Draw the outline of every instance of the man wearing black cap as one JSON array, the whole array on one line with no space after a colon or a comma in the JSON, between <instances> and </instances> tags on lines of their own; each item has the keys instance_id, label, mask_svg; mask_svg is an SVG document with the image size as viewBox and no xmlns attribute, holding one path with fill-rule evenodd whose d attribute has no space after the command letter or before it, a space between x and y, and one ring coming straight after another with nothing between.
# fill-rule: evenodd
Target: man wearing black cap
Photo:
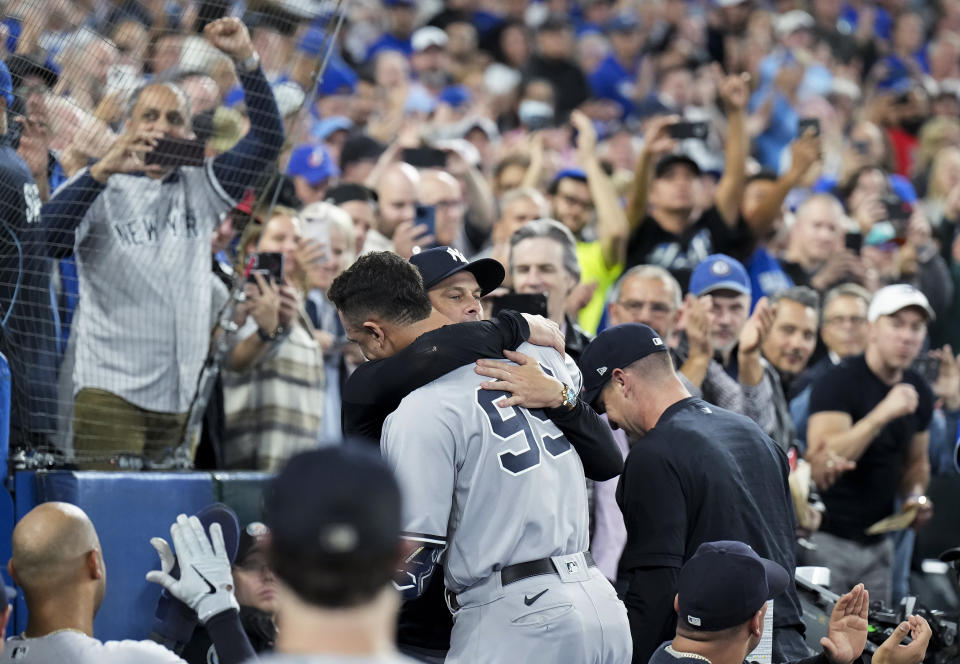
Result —
<instances>
[{"instance_id":1,"label":"man wearing black cap","mask_svg":"<svg viewBox=\"0 0 960 664\"><path fill-rule=\"evenodd\" d=\"M697 163L685 155L673 153L676 142L670 136L670 127L680 119L675 116L653 118L646 128L644 145L636 166L633 196L627 214L632 230L627 250L627 267L639 264L655 264L669 270L685 288L692 269L710 254L719 252L736 254L743 241L739 220L739 206L745 184L745 169L748 142L744 130L745 107L750 96L746 77L737 74L724 79L720 91L728 117L724 172L717 186L713 206L695 218L697 192L701 171Z\"/></svg>"},{"instance_id":2,"label":"man wearing black cap","mask_svg":"<svg viewBox=\"0 0 960 664\"><path fill-rule=\"evenodd\" d=\"M741 664L760 642L769 602L793 582L783 566L759 556L746 544L736 541L704 542L680 571L674 605L679 618L674 639L660 646L650 659L649 664L680 664L684 662L706 661L712 664ZM839 598L832 611L826 637L821 638L823 653L792 664L851 664L859 659L867 642L869 594L861 583ZM924 619L914 616L904 624L909 626L915 641L908 646L898 645L908 630L901 625L873 656L873 663L918 664L923 658L931 632Z\"/></svg>"},{"instance_id":3,"label":"man wearing black cap","mask_svg":"<svg viewBox=\"0 0 960 664\"><path fill-rule=\"evenodd\" d=\"M270 551L272 564L279 580L279 600L284 623L276 638L278 654L259 658L262 663L352 662L356 664L411 664L415 661L397 654L394 644L394 632L400 599L390 580L405 554L400 538L402 498L396 479L377 454L364 448L342 446L319 449L294 456L271 484L265 498L266 522L271 531Z\"/></svg>"},{"instance_id":4,"label":"man wearing black cap","mask_svg":"<svg viewBox=\"0 0 960 664\"><path fill-rule=\"evenodd\" d=\"M499 262L491 258L483 258L470 263L458 249L442 246L425 250L411 257L409 261L416 266L420 273L432 307L454 322L478 321L484 319L481 299L501 285L506 272Z\"/></svg>"},{"instance_id":5,"label":"man wearing black cap","mask_svg":"<svg viewBox=\"0 0 960 664\"><path fill-rule=\"evenodd\" d=\"M631 323L608 328L589 344L580 359L585 381L582 398L601 412L606 411L609 422L639 440L629 452L616 496L627 528L627 541L620 563L620 579L628 584L625 600L630 617L635 663L645 663L658 645L672 636L676 619L671 607L680 568L701 542L731 538L747 542L762 555L768 556L789 570L795 569L795 535L796 519L787 480L788 468L785 454L750 420L692 397L678 379L664 340L649 326ZM773 661L778 663L808 655L796 591L791 583L774 601Z\"/></svg>"}]
</instances>

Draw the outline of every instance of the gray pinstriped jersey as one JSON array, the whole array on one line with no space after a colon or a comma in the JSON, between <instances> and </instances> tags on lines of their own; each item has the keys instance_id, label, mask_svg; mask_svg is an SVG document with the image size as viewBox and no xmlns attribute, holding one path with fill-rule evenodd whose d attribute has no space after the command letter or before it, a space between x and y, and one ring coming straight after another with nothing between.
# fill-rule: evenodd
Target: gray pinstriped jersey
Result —
<instances>
[{"instance_id":1,"label":"gray pinstriped jersey","mask_svg":"<svg viewBox=\"0 0 960 664\"><path fill-rule=\"evenodd\" d=\"M456 370L408 395L385 421L380 449L399 479L404 501L404 537L447 547L443 558L446 586L456 593L477 583L504 566L551 556L586 551L588 544L588 518L585 480L580 459L556 426L540 411L496 406L505 393L483 390L479 385L486 380L469 365ZM525 343L517 350L535 358L544 369L566 384L579 384L579 376L573 381L557 351Z\"/></svg>"},{"instance_id":2,"label":"gray pinstriped jersey","mask_svg":"<svg viewBox=\"0 0 960 664\"><path fill-rule=\"evenodd\" d=\"M106 187L89 208L75 234L81 304L75 324L77 343L74 391L90 386L109 391L140 407L159 412L184 412L188 409L208 347L211 293L210 266L210 239L212 230L233 203L213 174L211 159L202 167L182 167L165 180L122 174L111 175Z\"/></svg>"}]
</instances>

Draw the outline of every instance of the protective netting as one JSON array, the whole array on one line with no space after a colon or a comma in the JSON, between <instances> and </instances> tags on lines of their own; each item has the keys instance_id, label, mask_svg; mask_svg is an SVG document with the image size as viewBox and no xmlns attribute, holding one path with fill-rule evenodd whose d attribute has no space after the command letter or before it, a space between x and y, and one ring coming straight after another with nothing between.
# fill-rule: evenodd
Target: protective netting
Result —
<instances>
[{"instance_id":1,"label":"protective netting","mask_svg":"<svg viewBox=\"0 0 960 664\"><path fill-rule=\"evenodd\" d=\"M10 444L15 457L77 464L80 468L183 467L191 464L211 388L224 355L222 339L244 322L234 314L244 276L237 268L237 240L257 208L269 209L283 200L271 177L304 135L297 116L311 105L328 37L337 26L338 3L235 2L24 0L8 2L0 29L0 54L10 70L10 80L0 79L7 119L0 163L0 349L10 366L12 385Z\"/></svg>"}]
</instances>

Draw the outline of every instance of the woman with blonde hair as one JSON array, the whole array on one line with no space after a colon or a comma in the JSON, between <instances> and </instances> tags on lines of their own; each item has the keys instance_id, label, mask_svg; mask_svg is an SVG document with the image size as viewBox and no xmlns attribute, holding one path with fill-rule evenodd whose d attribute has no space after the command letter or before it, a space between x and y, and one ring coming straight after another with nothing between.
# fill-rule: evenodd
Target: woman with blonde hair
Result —
<instances>
[{"instance_id":1,"label":"woman with blonde hair","mask_svg":"<svg viewBox=\"0 0 960 664\"><path fill-rule=\"evenodd\" d=\"M324 437L335 440L341 436L340 421L340 383L348 374L347 366L348 361L343 352L351 346L347 339L335 306L326 298L326 292L335 278L351 265L356 257L353 250L355 235L353 220L347 212L331 203L317 202L308 205L301 210L300 216L304 223L303 235L325 245L325 252L316 260L305 266L306 311L315 329L314 335L324 354L326 369L326 383L324 425Z\"/></svg>"},{"instance_id":2,"label":"woman with blonde hair","mask_svg":"<svg viewBox=\"0 0 960 664\"><path fill-rule=\"evenodd\" d=\"M250 272L244 287L245 299L238 308L236 322L240 327L228 358L223 376L226 423L224 441L224 468L275 471L294 453L317 446L322 438L325 373L323 352L314 335L314 328L303 307L307 266L321 254L320 242L306 240L302 233L303 224L295 210L276 205L265 224L250 223L241 238L239 246L240 274L247 275L254 253L275 253L283 255L283 271L281 280L256 272ZM256 217L266 219L265 210Z\"/></svg>"}]
</instances>

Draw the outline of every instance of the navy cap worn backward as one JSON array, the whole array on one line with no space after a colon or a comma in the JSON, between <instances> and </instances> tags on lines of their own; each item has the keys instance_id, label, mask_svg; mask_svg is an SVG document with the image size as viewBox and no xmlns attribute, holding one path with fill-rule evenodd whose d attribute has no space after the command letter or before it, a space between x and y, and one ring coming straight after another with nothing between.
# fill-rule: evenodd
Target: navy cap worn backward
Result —
<instances>
[{"instance_id":1,"label":"navy cap worn backward","mask_svg":"<svg viewBox=\"0 0 960 664\"><path fill-rule=\"evenodd\" d=\"M769 600L784 592L792 580L788 572L778 563L762 558L747 544L736 541L716 541L703 543L681 569L678 581L678 616L680 625L694 630L709 631L723 630L745 623Z\"/></svg>"},{"instance_id":2,"label":"navy cap worn backward","mask_svg":"<svg viewBox=\"0 0 960 664\"><path fill-rule=\"evenodd\" d=\"M614 369L622 369L639 360L655 352L667 352L667 346L656 331L646 325L638 323L627 323L608 328L599 334L585 349L580 358L580 365L583 376L583 389L582 400L592 405L609 379Z\"/></svg>"},{"instance_id":3,"label":"navy cap worn backward","mask_svg":"<svg viewBox=\"0 0 960 664\"><path fill-rule=\"evenodd\" d=\"M750 295L752 290L749 276L743 265L732 257L722 254L714 254L707 257L696 266L691 276L689 287L689 292L698 297L719 290L730 290L742 294Z\"/></svg>"},{"instance_id":4,"label":"navy cap worn backward","mask_svg":"<svg viewBox=\"0 0 960 664\"><path fill-rule=\"evenodd\" d=\"M422 251L410 258L410 262L418 269L424 282L425 290L429 290L445 279L459 272L467 271L475 275L483 297L500 286L505 278L505 270L499 262L491 258L485 258L470 262L466 258L460 251L452 247L441 246Z\"/></svg>"}]
</instances>

